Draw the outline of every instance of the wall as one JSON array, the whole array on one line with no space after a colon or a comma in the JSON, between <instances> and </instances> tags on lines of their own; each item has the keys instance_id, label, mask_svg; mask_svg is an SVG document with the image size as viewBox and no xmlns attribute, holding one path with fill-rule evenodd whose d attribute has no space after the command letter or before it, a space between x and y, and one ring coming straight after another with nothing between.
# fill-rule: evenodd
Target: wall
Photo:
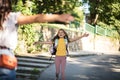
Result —
<instances>
[{"instance_id":1,"label":"wall","mask_svg":"<svg viewBox=\"0 0 120 80\"><path fill-rule=\"evenodd\" d=\"M83 50L88 51L103 52L111 52L118 51L119 45L119 40L113 39L109 37L103 36L95 35L91 33L90 32L88 37L85 37L81 39L69 44L69 50L74 52L77 51ZM58 29L48 28L43 28L42 32L43 32L44 41L48 41L49 40L56 34ZM67 32L69 37L72 38L76 37L81 35L81 33L73 32L69 31L65 31ZM47 44L47 46L45 45L42 47L46 48L44 47L49 47Z\"/></svg>"},{"instance_id":2,"label":"wall","mask_svg":"<svg viewBox=\"0 0 120 80\"><path fill-rule=\"evenodd\" d=\"M86 38L83 38L82 41L83 45L82 43L83 50L93 51L100 52L114 52L118 51L119 47L119 40L114 39L109 37L96 35L90 34L90 36Z\"/></svg>"}]
</instances>

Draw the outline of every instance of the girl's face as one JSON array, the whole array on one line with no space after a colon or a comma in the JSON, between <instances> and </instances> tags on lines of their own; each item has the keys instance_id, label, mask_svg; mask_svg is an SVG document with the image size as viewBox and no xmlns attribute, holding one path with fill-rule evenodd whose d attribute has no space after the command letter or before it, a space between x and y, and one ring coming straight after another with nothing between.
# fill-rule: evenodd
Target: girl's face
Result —
<instances>
[{"instance_id":1,"label":"girl's face","mask_svg":"<svg viewBox=\"0 0 120 80\"><path fill-rule=\"evenodd\" d=\"M65 34L63 30L59 30L58 32L58 36L61 38L64 38Z\"/></svg>"}]
</instances>

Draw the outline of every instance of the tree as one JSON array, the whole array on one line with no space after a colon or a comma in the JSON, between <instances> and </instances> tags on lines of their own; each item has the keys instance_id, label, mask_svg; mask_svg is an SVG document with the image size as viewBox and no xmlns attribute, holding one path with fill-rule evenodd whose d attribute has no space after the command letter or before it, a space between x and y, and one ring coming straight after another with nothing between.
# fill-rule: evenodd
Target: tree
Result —
<instances>
[{"instance_id":1,"label":"tree","mask_svg":"<svg viewBox=\"0 0 120 80\"><path fill-rule=\"evenodd\" d=\"M91 19L91 24L97 25L95 24L102 26L111 30L115 30L118 34L119 35L113 35L117 37L118 37L119 41L120 39L120 0L89 0L90 4L90 10L91 14L90 12L91 17L90 15ZM119 50L120 52L120 47ZM120 44L120 41L119 42Z\"/></svg>"}]
</instances>

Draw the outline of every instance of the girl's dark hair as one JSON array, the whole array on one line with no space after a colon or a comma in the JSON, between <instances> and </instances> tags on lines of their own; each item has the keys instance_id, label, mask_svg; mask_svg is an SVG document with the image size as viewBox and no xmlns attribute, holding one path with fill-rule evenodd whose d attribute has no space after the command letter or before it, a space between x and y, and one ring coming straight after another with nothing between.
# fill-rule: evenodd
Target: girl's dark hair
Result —
<instances>
[{"instance_id":1,"label":"girl's dark hair","mask_svg":"<svg viewBox=\"0 0 120 80\"><path fill-rule=\"evenodd\" d=\"M55 36L54 36L52 40L54 43L55 39L59 39L59 36L58 35L59 31L63 31L65 34L64 39L65 39L69 40L67 41L70 42L68 35L65 31L64 29L59 29L58 32Z\"/></svg>"},{"instance_id":2,"label":"girl's dark hair","mask_svg":"<svg viewBox=\"0 0 120 80\"><path fill-rule=\"evenodd\" d=\"M7 19L5 18L12 10L11 0L0 0L0 30L4 27L2 26L3 22Z\"/></svg>"}]
</instances>

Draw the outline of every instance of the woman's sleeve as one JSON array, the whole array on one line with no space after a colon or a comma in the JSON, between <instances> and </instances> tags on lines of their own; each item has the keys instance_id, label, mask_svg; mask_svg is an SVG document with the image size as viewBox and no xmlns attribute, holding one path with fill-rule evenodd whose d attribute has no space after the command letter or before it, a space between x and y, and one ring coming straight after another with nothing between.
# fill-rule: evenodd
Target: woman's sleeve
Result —
<instances>
[{"instance_id":1,"label":"woman's sleeve","mask_svg":"<svg viewBox=\"0 0 120 80\"><path fill-rule=\"evenodd\" d=\"M21 15L21 12L11 12L9 18L10 20L8 21L12 24L17 24L18 23L17 19L19 18L17 17Z\"/></svg>"},{"instance_id":2,"label":"woman's sleeve","mask_svg":"<svg viewBox=\"0 0 120 80\"><path fill-rule=\"evenodd\" d=\"M17 20L18 18L21 14L21 12L16 12L15 15L14 20L17 25L18 22Z\"/></svg>"}]
</instances>

